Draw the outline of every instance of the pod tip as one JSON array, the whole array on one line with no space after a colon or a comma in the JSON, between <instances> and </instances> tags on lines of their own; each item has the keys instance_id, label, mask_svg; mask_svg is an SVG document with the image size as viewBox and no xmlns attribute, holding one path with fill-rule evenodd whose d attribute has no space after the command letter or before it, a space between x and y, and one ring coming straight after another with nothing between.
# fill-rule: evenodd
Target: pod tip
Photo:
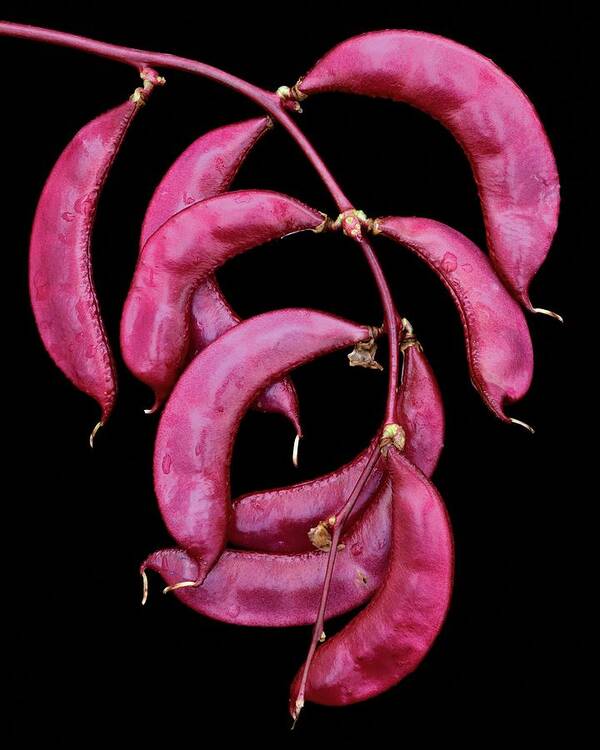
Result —
<instances>
[{"instance_id":1,"label":"pod tip","mask_svg":"<svg viewBox=\"0 0 600 750\"><path fill-rule=\"evenodd\" d=\"M144 414L149 415L155 414L159 407L159 402L156 398L153 404L150 408L144 409Z\"/></svg>"},{"instance_id":2,"label":"pod tip","mask_svg":"<svg viewBox=\"0 0 600 750\"><path fill-rule=\"evenodd\" d=\"M555 319L562 324L564 324L564 318L559 314L550 310L543 308L539 308L535 307L537 308L532 308L532 311L537 314L545 315L551 317Z\"/></svg>"},{"instance_id":3,"label":"pod tip","mask_svg":"<svg viewBox=\"0 0 600 750\"><path fill-rule=\"evenodd\" d=\"M298 468L299 463L298 459L299 449L299 445L301 437L301 433L297 433L294 440L292 455L292 461L295 468Z\"/></svg>"},{"instance_id":4,"label":"pod tip","mask_svg":"<svg viewBox=\"0 0 600 750\"><path fill-rule=\"evenodd\" d=\"M304 700L300 696L295 702L294 708L292 712L292 716L293 722L291 727L291 731L294 729L299 718L301 712L304 705Z\"/></svg>"},{"instance_id":5,"label":"pod tip","mask_svg":"<svg viewBox=\"0 0 600 750\"><path fill-rule=\"evenodd\" d=\"M531 426L524 422L518 419L514 418L509 418L510 423L518 425L524 428L530 432L531 434L535 434L535 429Z\"/></svg>"},{"instance_id":6,"label":"pod tip","mask_svg":"<svg viewBox=\"0 0 600 750\"><path fill-rule=\"evenodd\" d=\"M142 582L143 588L143 593L141 603L142 607L146 604L148 597L148 581L147 574L143 568L141 571Z\"/></svg>"},{"instance_id":7,"label":"pod tip","mask_svg":"<svg viewBox=\"0 0 600 750\"><path fill-rule=\"evenodd\" d=\"M104 423L101 419L94 427L89 437L89 444L92 449L94 448L94 440L97 433L100 428L103 427Z\"/></svg>"},{"instance_id":8,"label":"pod tip","mask_svg":"<svg viewBox=\"0 0 600 750\"><path fill-rule=\"evenodd\" d=\"M201 583L198 581L192 581L188 580L186 581L182 581L168 586L163 589L163 595L173 591L184 588L191 587L198 587Z\"/></svg>"}]
</instances>

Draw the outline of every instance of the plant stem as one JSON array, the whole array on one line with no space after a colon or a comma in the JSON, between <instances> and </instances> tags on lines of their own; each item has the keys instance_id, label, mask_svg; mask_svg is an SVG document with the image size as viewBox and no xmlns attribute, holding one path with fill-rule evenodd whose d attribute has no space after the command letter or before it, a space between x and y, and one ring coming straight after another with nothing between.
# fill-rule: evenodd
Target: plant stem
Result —
<instances>
[{"instance_id":1,"label":"plant stem","mask_svg":"<svg viewBox=\"0 0 600 750\"><path fill-rule=\"evenodd\" d=\"M313 630L311 641L304 667L295 703L295 711L293 717L296 720L304 703L304 695L309 672L312 661L324 629L325 612L339 543L345 522L352 511L361 491L381 456L378 440L373 447L368 461L360 477L351 494L336 518L329 551L325 576L317 617Z\"/></svg>"},{"instance_id":2,"label":"plant stem","mask_svg":"<svg viewBox=\"0 0 600 750\"><path fill-rule=\"evenodd\" d=\"M379 441L373 448L367 464L347 501L337 515L328 556L327 565L316 622L313 629L311 641L304 667L294 710L294 719L296 721L304 704L304 695L310 667L323 632L326 608L333 571L337 555L339 541L347 519L351 513L363 488L381 455ZM384 298L384 305L392 310L391 316L386 316L386 322L390 352L390 363L389 384L393 391L392 396L388 396L384 426L395 423L395 411L398 376L398 366L399 334L394 305L387 285L384 278L381 279L383 283L379 285L379 276L384 277L371 246L363 239L358 239Z\"/></svg>"},{"instance_id":3,"label":"plant stem","mask_svg":"<svg viewBox=\"0 0 600 750\"><path fill-rule=\"evenodd\" d=\"M167 68L193 73L217 82L238 92L256 103L285 128L316 170L335 202L340 213L353 207L315 149L282 106L278 95L256 86L240 78L209 65L195 60L174 55L130 48L94 40L74 34L22 24L0 21L0 35L32 40L75 49L133 66L139 71L148 66ZM396 319L390 291L376 256L368 242L360 238L359 243L373 273L382 300L386 330L391 341L395 341ZM388 400L386 409L387 421L392 421L395 408L398 356L396 347L390 343Z\"/></svg>"},{"instance_id":4,"label":"plant stem","mask_svg":"<svg viewBox=\"0 0 600 750\"><path fill-rule=\"evenodd\" d=\"M253 101L265 110L289 132L315 168L341 211L351 208L351 204L338 185L313 147L288 114L281 106L281 101L278 95L256 86L238 77L207 64L195 60L166 53L161 53L129 48L99 41L73 34L21 24L0 21L0 36L8 36L27 39L75 49L133 66L138 70L149 66L167 68L189 72L214 81L234 90Z\"/></svg>"}]
</instances>

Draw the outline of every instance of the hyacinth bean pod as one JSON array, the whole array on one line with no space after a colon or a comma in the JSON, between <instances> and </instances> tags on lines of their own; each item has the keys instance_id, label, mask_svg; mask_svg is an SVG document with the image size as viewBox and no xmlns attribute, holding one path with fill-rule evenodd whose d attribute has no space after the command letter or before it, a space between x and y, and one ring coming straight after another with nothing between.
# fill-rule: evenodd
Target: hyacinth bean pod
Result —
<instances>
[{"instance_id":1,"label":"hyacinth bean pod","mask_svg":"<svg viewBox=\"0 0 600 750\"><path fill-rule=\"evenodd\" d=\"M136 114L155 84L165 82L152 71L146 69L141 72L145 88L138 88L128 101L92 120L77 133L61 154L47 179L36 209L30 241L29 266L30 297L37 327L45 347L55 363L77 388L95 399L101 407L101 419L89 440L92 444L96 429L109 418L116 396L116 377L113 359L100 313L92 277L90 243L100 194L123 139Z\"/></svg>"},{"instance_id":2,"label":"hyacinth bean pod","mask_svg":"<svg viewBox=\"0 0 600 750\"><path fill-rule=\"evenodd\" d=\"M469 159L477 185L485 222L490 254L496 268L516 297L530 310L543 311L532 307L528 293L529 284L547 256L557 225L559 206L559 181L554 157L546 134L532 103L514 81L486 57L454 41L429 33L401 30L387 30L368 33L348 39L323 56L296 87L299 96L336 91L386 98L410 104L437 119L452 133Z\"/></svg>"},{"instance_id":3,"label":"hyacinth bean pod","mask_svg":"<svg viewBox=\"0 0 600 750\"><path fill-rule=\"evenodd\" d=\"M230 460L237 429L245 411L261 389L290 370L321 355L370 338L370 329L321 313L303 309L289 309L261 315L239 324L218 339L197 356L179 379L162 414L155 443L154 464L154 483L161 513L172 536L197 563L199 581L203 580L224 548L231 509L229 475Z\"/></svg>"},{"instance_id":4,"label":"hyacinth bean pod","mask_svg":"<svg viewBox=\"0 0 600 750\"><path fill-rule=\"evenodd\" d=\"M271 126L271 120L265 116L228 125L212 130L198 138L180 154L167 171L156 188L149 202L143 221L141 232L140 247L144 246L151 235L176 213L198 202L222 193L228 190L249 152Z\"/></svg>"},{"instance_id":5,"label":"hyacinth bean pod","mask_svg":"<svg viewBox=\"0 0 600 750\"><path fill-rule=\"evenodd\" d=\"M312 624L318 606L328 555L314 548L309 552L294 554L263 553L226 548L200 587L176 587L182 581L195 581L200 574L196 561L182 550L168 549L155 552L142 564L142 572L146 569L157 571L184 604L207 617L239 625L266 627L281 627ZM386 569L390 543L391 489L387 481L380 485L368 506L343 537L344 549L339 552L326 613L328 619L356 608L370 599L380 585Z\"/></svg>"},{"instance_id":6,"label":"hyacinth bean pod","mask_svg":"<svg viewBox=\"0 0 600 750\"><path fill-rule=\"evenodd\" d=\"M172 217L153 234L142 250L124 308L121 324L121 341L124 358L131 371L154 390L156 405L169 393L182 366L189 347L191 298L199 285L227 260L247 250L296 232L315 229L323 224L323 215L292 198L275 192L246 190L227 193L196 203Z\"/></svg>"},{"instance_id":7,"label":"hyacinth bean pod","mask_svg":"<svg viewBox=\"0 0 600 750\"><path fill-rule=\"evenodd\" d=\"M523 312L499 280L486 256L469 240L459 232L437 221L413 217L388 217L376 220L377 231L414 251L434 270L449 290L459 311L464 329L469 366L473 383L490 409L503 421L523 423L507 417L504 411L504 404L513 402L523 397L529 388L533 373L533 353L531 339Z\"/></svg>"},{"instance_id":8,"label":"hyacinth bean pod","mask_svg":"<svg viewBox=\"0 0 600 750\"><path fill-rule=\"evenodd\" d=\"M261 137L271 126L270 118L263 117L240 122L215 129L199 137L178 157L165 174L155 190L147 208L142 227L140 245L141 250L151 235L175 214L193 204L222 193L228 190L247 155ZM240 321L224 297L215 279L211 276L197 288L192 298L189 359ZM254 406L262 411L280 413L288 417L296 429L297 434L301 433L296 392L290 380L284 380L270 386L258 399Z\"/></svg>"},{"instance_id":9,"label":"hyacinth bean pod","mask_svg":"<svg viewBox=\"0 0 600 750\"><path fill-rule=\"evenodd\" d=\"M397 423L405 430L406 442L403 453L410 462L416 466L428 477L432 476L438 463L444 445L445 427L445 420L443 403L437 380L410 323L403 318L403 330L401 342L401 349L403 353L403 363L396 410Z\"/></svg>"},{"instance_id":10,"label":"hyacinth bean pod","mask_svg":"<svg viewBox=\"0 0 600 750\"><path fill-rule=\"evenodd\" d=\"M343 506L357 482L374 447L374 442L346 466L313 480L282 488L244 495L234 502L228 534L229 542L244 549L285 553L297 553L313 548L307 532L338 512ZM437 382L408 321L403 321L405 334L402 345L404 361L396 411L397 422L404 427L406 435L405 456L428 476L433 473L444 443L444 410ZM361 492L349 521L358 514L371 499L384 475L384 467L379 463L375 467Z\"/></svg>"},{"instance_id":11,"label":"hyacinth bean pod","mask_svg":"<svg viewBox=\"0 0 600 750\"><path fill-rule=\"evenodd\" d=\"M299 553L315 549L308 535L308 531L335 514L344 503L359 479L375 446L374 442L350 462L338 469L315 479L286 487L248 494L234 501L228 532L228 541L237 547L250 550L286 554ZM362 490L356 505L356 515L373 497L385 476L379 463L374 469Z\"/></svg>"},{"instance_id":12,"label":"hyacinth bean pod","mask_svg":"<svg viewBox=\"0 0 600 750\"><path fill-rule=\"evenodd\" d=\"M291 688L290 711L295 719L306 700L327 705L343 705L358 702L377 695L395 685L418 666L429 650L444 621L451 597L454 561L452 533L443 501L430 481L395 448L389 448L386 460L392 488L392 523L390 556L383 583L374 598L348 625L317 649L303 687L302 682L303 668L297 675Z\"/></svg>"}]
</instances>

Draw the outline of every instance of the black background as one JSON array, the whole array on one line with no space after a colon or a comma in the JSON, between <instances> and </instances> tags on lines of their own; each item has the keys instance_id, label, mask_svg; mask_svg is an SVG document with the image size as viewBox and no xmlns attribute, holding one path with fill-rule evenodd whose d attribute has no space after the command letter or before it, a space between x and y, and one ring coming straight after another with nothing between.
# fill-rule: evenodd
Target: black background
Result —
<instances>
[{"instance_id":1,"label":"black background","mask_svg":"<svg viewBox=\"0 0 600 750\"><path fill-rule=\"evenodd\" d=\"M406 252L382 241L375 244L401 312L410 318L437 374L447 409L447 443L435 477L453 520L457 558L455 593L447 623L430 654L414 675L379 698L341 710L309 705L292 736L287 711L288 684L304 656L310 630L250 630L208 621L160 592L162 582L152 575L149 603L142 609L138 564L151 550L171 544L155 503L150 476L155 420L142 414L152 397L119 363L120 395L114 415L91 452L86 439L98 415L96 405L73 388L51 362L37 336L28 298L27 255L30 225L43 181L63 147L84 123L123 100L138 83L131 68L70 50L0 38L2 170L4 388L5 548L3 578L4 621L12 627L5 647L13 668L9 683L15 747L34 734L62 744L84 745L97 736L138 743L228 741L326 743L390 733L391 741L475 738L485 747L491 737L553 734L572 720L566 704L577 683L579 598L574 587L579 568L575 529L587 521L572 453L581 396L572 371L587 362L575 339L580 333L579 280L583 252L583 186L586 167L582 74L586 62L580 36L586 23L573 3L559 10L542 3L478 9L457 3L415 9L397 3L385 13L371 5L327 13L324 7L199 7L195 12L167 2L154 10L92 9L64 3L47 10L3 7L5 19L53 27L129 46L177 53L217 65L268 89L292 83L335 43L362 31L390 27L427 30L453 38L490 57L518 82L535 104L555 150L562 184L561 218L553 249L530 289L534 304L557 310L565 317L566 327L540 316L529 318L537 363L532 391L509 412L537 427L535 436L497 421L484 407L470 384L457 312L435 276ZM483 246L484 233L476 191L466 159L447 131L423 114L395 103L331 95L309 99L299 122L351 198L371 216L394 214L429 216L452 225ZM165 71L168 83L137 118L115 163L99 207L93 246L96 283L111 341L117 342L120 312L136 258L140 223L152 190L172 160L202 131L258 113L242 96L190 75ZM366 443L380 422L385 396L385 376L348 369L339 353L295 372L305 430L299 471L291 467L292 429L281 417L251 414L242 423L231 476L235 493L312 478L353 457ZM377 296L359 251L338 236L299 236L237 258L218 275L228 298L243 317L283 306L311 306L374 325L382 319ZM258 144L235 186L280 189L332 214L334 205L290 138L277 129Z\"/></svg>"}]
</instances>

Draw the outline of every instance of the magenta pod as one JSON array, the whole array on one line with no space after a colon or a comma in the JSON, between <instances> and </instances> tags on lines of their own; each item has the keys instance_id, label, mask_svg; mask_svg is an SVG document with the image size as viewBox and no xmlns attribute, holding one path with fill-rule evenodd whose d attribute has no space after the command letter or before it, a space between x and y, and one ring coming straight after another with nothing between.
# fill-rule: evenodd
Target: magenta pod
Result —
<instances>
[{"instance_id":1,"label":"magenta pod","mask_svg":"<svg viewBox=\"0 0 600 750\"><path fill-rule=\"evenodd\" d=\"M516 297L530 310L534 310L528 296L529 284L546 257L557 226L559 206L559 181L554 157L547 136L531 102L515 82L490 60L467 47L436 35L416 31L388 30L356 36L338 45L320 59L307 75L299 80L299 96L335 91L386 98L408 103L437 119L453 134L469 159L477 185L485 222L489 249L494 265Z\"/></svg>"},{"instance_id":2,"label":"magenta pod","mask_svg":"<svg viewBox=\"0 0 600 750\"><path fill-rule=\"evenodd\" d=\"M231 509L229 471L232 449L241 418L260 390L292 369L323 354L371 338L369 329L326 314L304 309L289 309L260 315L236 326L214 342L196 357L179 379L165 407L159 424L154 453L154 482L161 512L171 535L194 559L198 567L198 581L202 581L224 548Z\"/></svg>"},{"instance_id":3,"label":"magenta pod","mask_svg":"<svg viewBox=\"0 0 600 750\"><path fill-rule=\"evenodd\" d=\"M90 439L92 443L96 429L106 422L112 410L116 395L116 377L112 355L100 313L92 278L90 244L99 197L114 159L133 118L155 84L165 81L146 68L142 73L145 89L137 88L130 100L92 120L79 131L63 151L47 179L36 210L30 242L29 269L30 296L38 330L47 351L58 367L77 388L95 399L101 407L101 419Z\"/></svg>"},{"instance_id":4,"label":"magenta pod","mask_svg":"<svg viewBox=\"0 0 600 750\"><path fill-rule=\"evenodd\" d=\"M433 269L450 291L461 316L465 335L469 366L473 383L490 409L503 421L517 423L531 429L519 420L507 417L504 412L504 404L513 402L523 397L530 385L533 372L533 355L531 339L523 312L503 286L485 255L461 233L437 221L419 218L388 217L376 220L377 231L411 249Z\"/></svg>"},{"instance_id":5,"label":"magenta pod","mask_svg":"<svg viewBox=\"0 0 600 750\"><path fill-rule=\"evenodd\" d=\"M290 197L270 191L237 191L221 195L195 204L173 216L155 232L143 248L125 305L121 323L121 341L124 358L131 371L154 390L157 406L170 391L183 364L189 348L191 299L196 290L218 267L237 254L292 233L317 228L323 223L323 215Z\"/></svg>"},{"instance_id":6,"label":"magenta pod","mask_svg":"<svg viewBox=\"0 0 600 750\"><path fill-rule=\"evenodd\" d=\"M179 582L196 580L200 574L197 564L184 550L166 549L154 553L142 564L142 573L146 568L158 572L182 602L203 615L218 620L240 625L266 627L280 627L306 625L313 623L318 606L327 562L327 553L318 550L297 554L272 554L226 549L200 587L178 587ZM388 482L383 482L370 505L342 538L344 549L339 550L326 612L327 618L339 615L356 608L370 599L380 585L386 569L390 543L391 491Z\"/></svg>"},{"instance_id":7,"label":"magenta pod","mask_svg":"<svg viewBox=\"0 0 600 750\"><path fill-rule=\"evenodd\" d=\"M247 155L261 137L271 126L270 118L262 117L233 124L212 130L194 141L173 163L155 190L147 208L141 231L140 249L144 246L149 237L175 214L193 204L222 193L228 190ZM240 321L222 294L215 278L211 276L203 283L199 285L193 296L191 307L190 346L187 359L191 359L201 350ZM254 405L258 410L285 414L295 426L297 433L301 432L299 420L297 396L291 380L284 380L267 388Z\"/></svg>"},{"instance_id":8,"label":"magenta pod","mask_svg":"<svg viewBox=\"0 0 600 750\"><path fill-rule=\"evenodd\" d=\"M285 553L299 553L313 548L307 532L339 512L350 495L362 472L374 447L373 444L342 468L313 480L283 488L248 494L234 501L228 534L229 542L244 549ZM428 476L433 473L441 452L444 440L444 411L438 384L409 323L405 319L402 346L404 361L396 411L397 422L403 426L406 435L405 456ZM356 516L370 500L382 480L384 469L380 462L375 467L357 501L350 519Z\"/></svg>"},{"instance_id":9,"label":"magenta pod","mask_svg":"<svg viewBox=\"0 0 600 750\"><path fill-rule=\"evenodd\" d=\"M301 668L291 688L290 710L296 719L305 700L327 705L347 705L378 695L396 684L415 669L426 655L441 628L448 609L452 590L454 559L452 533L443 501L434 487L425 476L394 448L389 448L386 462L392 484L392 525L390 558L383 583L374 598L349 624L317 648L304 686L302 680L305 670Z\"/></svg>"},{"instance_id":10,"label":"magenta pod","mask_svg":"<svg viewBox=\"0 0 600 750\"><path fill-rule=\"evenodd\" d=\"M189 361L214 340L234 326L240 324L241 320L230 307L223 296L213 275L202 283L193 295L190 313L191 317L189 354ZM282 414L290 420L298 436L302 435L297 394L294 386L290 378L285 378L267 387L256 399L252 407L262 412Z\"/></svg>"},{"instance_id":11,"label":"magenta pod","mask_svg":"<svg viewBox=\"0 0 600 750\"><path fill-rule=\"evenodd\" d=\"M212 130L197 139L181 153L165 174L156 188L146 210L141 231L140 247L144 246L151 235L176 213L198 202L215 196L228 190L248 154L262 136L273 125L267 116L232 124Z\"/></svg>"}]
</instances>

